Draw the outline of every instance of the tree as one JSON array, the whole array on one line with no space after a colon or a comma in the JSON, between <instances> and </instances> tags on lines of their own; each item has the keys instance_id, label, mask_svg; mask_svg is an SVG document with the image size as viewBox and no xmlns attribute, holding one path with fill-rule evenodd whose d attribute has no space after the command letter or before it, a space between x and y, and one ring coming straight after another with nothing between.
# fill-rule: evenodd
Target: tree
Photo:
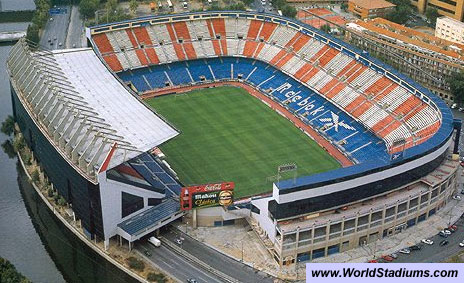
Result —
<instances>
[{"instance_id":1,"label":"tree","mask_svg":"<svg viewBox=\"0 0 464 283\"><path fill-rule=\"evenodd\" d=\"M13 264L12 264L7 260L0 257L0 282L11 282L26 283L30 283L31 281L29 280L16 270L16 269Z\"/></svg>"},{"instance_id":2,"label":"tree","mask_svg":"<svg viewBox=\"0 0 464 283\"><path fill-rule=\"evenodd\" d=\"M436 8L432 8L428 7L425 14L429 22L429 24L431 27L435 27L437 18L440 16L437 9Z\"/></svg>"},{"instance_id":3,"label":"tree","mask_svg":"<svg viewBox=\"0 0 464 283\"><path fill-rule=\"evenodd\" d=\"M81 1L79 5L79 10L82 15L87 18L93 18L95 13L97 10L99 6L100 2L100 0L81 0Z\"/></svg>"},{"instance_id":4,"label":"tree","mask_svg":"<svg viewBox=\"0 0 464 283\"><path fill-rule=\"evenodd\" d=\"M409 5L401 5L396 7L394 11L390 12L386 17L387 19L391 21L399 24L403 24L407 22L408 20L408 18L412 11L411 7Z\"/></svg>"},{"instance_id":5,"label":"tree","mask_svg":"<svg viewBox=\"0 0 464 283\"><path fill-rule=\"evenodd\" d=\"M105 8L106 10L111 12L116 10L118 4L118 0L107 0L106 5L105 3Z\"/></svg>"},{"instance_id":6,"label":"tree","mask_svg":"<svg viewBox=\"0 0 464 283\"><path fill-rule=\"evenodd\" d=\"M450 87L451 93L452 93L454 97L454 101L459 104L462 105L464 104L464 72L462 71L458 73L454 73L449 80L448 83Z\"/></svg>"},{"instance_id":7,"label":"tree","mask_svg":"<svg viewBox=\"0 0 464 283\"><path fill-rule=\"evenodd\" d=\"M284 5L281 9L283 15L287 17L293 18L295 17L297 13L296 9L292 6L288 5Z\"/></svg>"},{"instance_id":8,"label":"tree","mask_svg":"<svg viewBox=\"0 0 464 283\"><path fill-rule=\"evenodd\" d=\"M342 2L344 3L341 3L340 7L342 10L346 12L348 8L348 4L346 2Z\"/></svg>"},{"instance_id":9,"label":"tree","mask_svg":"<svg viewBox=\"0 0 464 283\"><path fill-rule=\"evenodd\" d=\"M330 33L331 29L330 25L326 23L327 24L322 25L320 28L321 30L327 33Z\"/></svg>"},{"instance_id":10,"label":"tree","mask_svg":"<svg viewBox=\"0 0 464 283\"><path fill-rule=\"evenodd\" d=\"M14 130L14 124L15 122L13 116L9 115L5 120L6 121L2 122L1 128L1 132L9 136L10 136L13 134Z\"/></svg>"},{"instance_id":11,"label":"tree","mask_svg":"<svg viewBox=\"0 0 464 283\"><path fill-rule=\"evenodd\" d=\"M137 0L131 0L129 4L129 5L130 10L135 17L136 13L139 3L138 4Z\"/></svg>"}]
</instances>

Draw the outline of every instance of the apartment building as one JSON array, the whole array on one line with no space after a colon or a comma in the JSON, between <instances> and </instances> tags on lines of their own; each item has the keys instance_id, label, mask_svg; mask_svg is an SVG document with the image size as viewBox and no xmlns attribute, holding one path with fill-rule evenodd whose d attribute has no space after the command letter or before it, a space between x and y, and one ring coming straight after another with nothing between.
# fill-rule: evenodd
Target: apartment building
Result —
<instances>
[{"instance_id":1,"label":"apartment building","mask_svg":"<svg viewBox=\"0 0 464 283\"><path fill-rule=\"evenodd\" d=\"M420 13L425 13L427 8L437 8L439 15L447 16L455 19L459 21L463 21L464 13L464 0L411 0L411 4L417 7Z\"/></svg>"},{"instance_id":2,"label":"apartment building","mask_svg":"<svg viewBox=\"0 0 464 283\"><path fill-rule=\"evenodd\" d=\"M346 35L348 41L362 49L365 50L378 57L426 87L446 101L450 105L454 98L450 92L448 81L453 73L458 72L464 69L464 45L456 43L415 30L389 21L382 18L377 18L366 21L357 20L356 22L347 24L348 32Z\"/></svg>"},{"instance_id":3,"label":"apartment building","mask_svg":"<svg viewBox=\"0 0 464 283\"><path fill-rule=\"evenodd\" d=\"M456 20L446 16L444 16L437 19L435 31L435 36L455 43L464 44L464 23Z\"/></svg>"},{"instance_id":4,"label":"apartment building","mask_svg":"<svg viewBox=\"0 0 464 283\"><path fill-rule=\"evenodd\" d=\"M397 6L393 4L384 0L348 0L348 11L356 15L362 19L371 18L381 17L385 17L389 13Z\"/></svg>"}]
</instances>

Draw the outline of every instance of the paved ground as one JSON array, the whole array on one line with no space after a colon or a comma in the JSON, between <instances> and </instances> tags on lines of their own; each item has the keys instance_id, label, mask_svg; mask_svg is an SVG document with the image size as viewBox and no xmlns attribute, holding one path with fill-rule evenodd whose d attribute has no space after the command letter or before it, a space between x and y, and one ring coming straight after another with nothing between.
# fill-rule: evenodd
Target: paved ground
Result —
<instances>
[{"instance_id":1,"label":"paved ground","mask_svg":"<svg viewBox=\"0 0 464 283\"><path fill-rule=\"evenodd\" d=\"M155 247L147 242L145 241L139 241L135 248L142 253L147 249L151 254L151 256L146 258L154 262L156 266L165 271L178 280L182 282L186 282L190 278L195 278L199 283L214 282L222 282L222 280L214 275L195 266L184 258L166 247L165 246Z\"/></svg>"},{"instance_id":2,"label":"paved ground","mask_svg":"<svg viewBox=\"0 0 464 283\"><path fill-rule=\"evenodd\" d=\"M67 31L69 23L70 16L71 6L58 6L56 7L62 9L63 13L51 15L47 22L40 40L40 45L46 48L51 49L64 49L67 35ZM48 41L50 38L51 42ZM49 20L52 18L54 20Z\"/></svg>"},{"instance_id":3,"label":"paved ground","mask_svg":"<svg viewBox=\"0 0 464 283\"><path fill-rule=\"evenodd\" d=\"M80 17L80 13L78 7L79 6L72 6L70 18L66 40L66 45L65 43L66 48L78 48L86 46L86 42L84 24Z\"/></svg>"},{"instance_id":4,"label":"paved ground","mask_svg":"<svg viewBox=\"0 0 464 283\"><path fill-rule=\"evenodd\" d=\"M186 235L182 232L174 228L162 235L167 239L174 242L177 238L181 237L184 238L181 248L210 266L242 282L273 282L273 278L264 273L255 271L255 270L248 266L224 255L213 249L206 246L202 243ZM252 251L248 250L246 251L249 253Z\"/></svg>"},{"instance_id":5,"label":"paved ground","mask_svg":"<svg viewBox=\"0 0 464 283\"><path fill-rule=\"evenodd\" d=\"M458 226L458 230L445 239L449 241L449 244L443 247L438 244L446 238L436 235L428 239L434 240L434 245L422 245L422 249L419 251L414 251L407 255L403 254L399 254L399 258L394 261L399 263L404 262L408 263L413 262L427 263L425 262L441 262L450 257L464 250L464 248L459 246L459 242L464 241L464 219L462 218L455 224Z\"/></svg>"}]
</instances>

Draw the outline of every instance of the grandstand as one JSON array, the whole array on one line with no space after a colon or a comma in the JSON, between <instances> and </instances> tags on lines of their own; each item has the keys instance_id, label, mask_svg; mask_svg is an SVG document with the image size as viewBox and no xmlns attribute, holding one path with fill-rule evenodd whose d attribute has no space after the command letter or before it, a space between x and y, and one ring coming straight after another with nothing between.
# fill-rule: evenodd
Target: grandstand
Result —
<instances>
[{"instance_id":1,"label":"grandstand","mask_svg":"<svg viewBox=\"0 0 464 283\"><path fill-rule=\"evenodd\" d=\"M120 236L131 243L185 214L177 206L181 188L187 184L208 181L242 181L238 180L221 180L221 166L213 164L216 175L192 176L180 166L184 151L196 151L199 146L212 159L220 151L208 151L208 141L185 145L181 141L204 127L213 128L215 134L227 131L226 122L232 127L244 127L237 118L263 110L263 127L275 125L264 133L251 114L243 119L253 133L245 133L260 154L256 159L282 161L266 151L265 145L280 153L277 140L264 144L263 140L270 139L279 132L286 133L281 145L297 143L287 156L291 160L296 151L305 151L304 143L318 144L320 148L308 150L308 154L319 155L312 164L306 160L299 162L299 176L287 180L278 176L266 186L237 193L242 199L227 208L215 207L198 210L186 217L195 217L193 223L210 226L218 225L246 217L264 239L272 256L281 264L298 259L310 259L355 247L380 235L387 236L404 222L409 226L426 219L446 204L456 187L456 167L450 156L454 130L458 132L453 153L457 154L460 126L444 103L427 90L369 55L308 25L279 16L246 12L208 12L156 16L90 27L86 32L92 48L51 52L30 49L23 39L12 50L8 63L13 89L13 106L16 119L29 147L34 150L50 181L70 203L86 234L104 240L106 247L111 237ZM235 115L217 118L220 128L213 123L198 123L184 110L189 98L198 112L218 105L228 89L223 86L241 87L241 100L248 108L227 99L227 106ZM236 154L238 160L232 166L243 166L250 179L259 176L261 182L266 173L254 174L262 168L251 168L244 149ZM414 194L404 198L409 190L420 195L420 206ZM332 230L332 220L346 223ZM324 157L327 151L341 166ZM187 152L184 156L198 158L198 152ZM339 219L340 210L346 211L347 218ZM372 209L356 210L363 205L371 205ZM152 103L159 113L152 111L146 102ZM208 121L213 120L212 113L205 113ZM216 150L227 143L216 143ZM375 204L381 198L386 205ZM406 202L407 214L400 202ZM317 219L331 219L325 223ZM276 167L272 162L266 168ZM319 171L310 170L319 166Z\"/></svg>"}]
</instances>

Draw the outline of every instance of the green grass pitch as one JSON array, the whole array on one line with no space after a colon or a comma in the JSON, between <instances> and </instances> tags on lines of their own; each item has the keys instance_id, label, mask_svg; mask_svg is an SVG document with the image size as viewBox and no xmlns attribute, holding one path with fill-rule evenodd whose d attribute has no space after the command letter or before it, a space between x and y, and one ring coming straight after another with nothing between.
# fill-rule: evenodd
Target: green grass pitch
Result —
<instances>
[{"instance_id":1,"label":"green grass pitch","mask_svg":"<svg viewBox=\"0 0 464 283\"><path fill-rule=\"evenodd\" d=\"M298 176L307 175L330 170L340 167L339 163L312 140L286 119L242 89L233 87L219 87L215 88L196 90L188 93L162 96L147 100L148 104L180 130L182 134L160 146L168 162L179 175L180 180L186 185L201 184L226 181L233 181L236 185L234 196L238 198L272 191L272 176L276 175L278 166L287 163L296 163L298 167ZM292 174L287 173L286 178L291 178Z\"/></svg>"}]
</instances>

